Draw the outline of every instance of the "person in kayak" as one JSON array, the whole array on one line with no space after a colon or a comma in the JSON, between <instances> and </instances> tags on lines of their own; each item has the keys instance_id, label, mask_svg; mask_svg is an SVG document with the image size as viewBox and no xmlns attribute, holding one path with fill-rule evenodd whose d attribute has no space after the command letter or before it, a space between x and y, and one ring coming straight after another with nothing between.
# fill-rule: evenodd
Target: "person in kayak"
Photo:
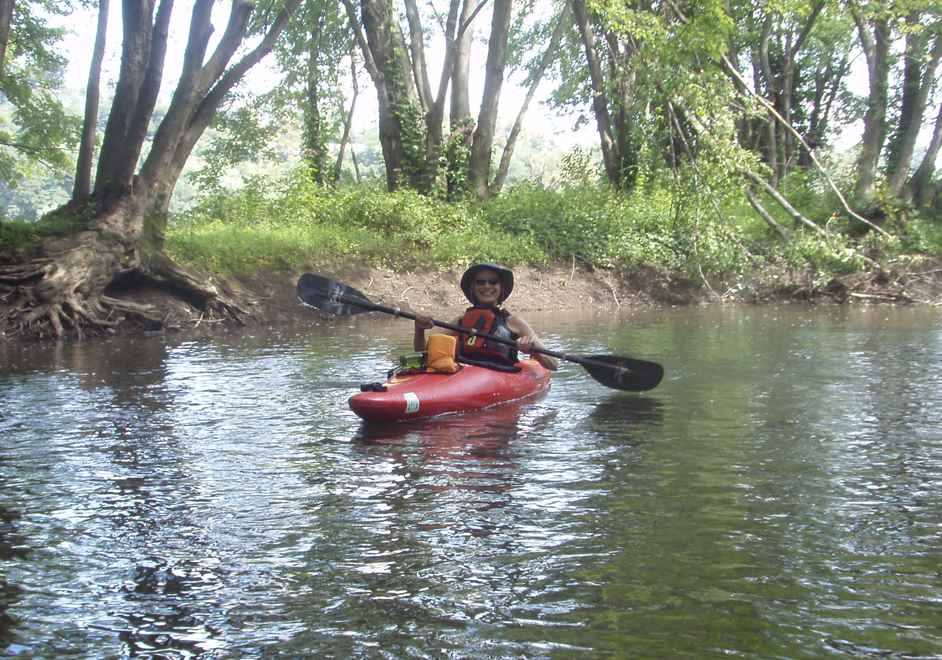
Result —
<instances>
[{"instance_id":1,"label":"person in kayak","mask_svg":"<svg viewBox=\"0 0 942 660\"><path fill-rule=\"evenodd\" d=\"M468 363L510 367L518 361L517 352L531 353L532 349L542 349L543 345L534 331L524 319L505 310L502 306L513 290L514 278L512 271L497 265L488 263L476 263L469 267L462 276L460 286L472 306L453 324L476 329L481 332L516 341L516 349L505 344L486 340L482 337L463 333L458 338L457 359ZM430 316L416 315L414 338L414 350L423 351L426 347L426 331L434 327ZM533 353L532 357L546 368L552 370L558 369L558 361L553 357L540 353ZM454 336L458 333L446 331Z\"/></svg>"}]
</instances>

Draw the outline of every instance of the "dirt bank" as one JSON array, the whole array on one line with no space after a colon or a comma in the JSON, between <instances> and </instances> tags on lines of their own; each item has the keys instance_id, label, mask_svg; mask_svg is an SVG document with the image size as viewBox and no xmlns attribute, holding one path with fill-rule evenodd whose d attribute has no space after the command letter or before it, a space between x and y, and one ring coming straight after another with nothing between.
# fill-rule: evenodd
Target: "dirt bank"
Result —
<instances>
[{"instance_id":1,"label":"dirt bank","mask_svg":"<svg viewBox=\"0 0 942 660\"><path fill-rule=\"evenodd\" d=\"M724 280L691 280L648 269L623 272L591 270L570 266L515 267L515 289L506 306L520 313L555 310L608 309L639 305L741 304L800 302L822 304L925 304L942 305L942 262L926 262L916 266L876 273L860 273L833 279L815 278L812 272L764 272L761 278L737 277ZM350 268L327 273L312 266L311 271L319 272L360 290L375 302L432 314L442 318L458 315L468 304L457 285L463 269L414 272L397 272L382 268ZM253 317L268 323L291 320L299 315L294 286L300 273L267 273L251 278L229 283L250 305Z\"/></svg>"},{"instance_id":2,"label":"dirt bank","mask_svg":"<svg viewBox=\"0 0 942 660\"><path fill-rule=\"evenodd\" d=\"M688 279L647 268L623 272L581 268L577 265L515 268L516 287L506 306L517 313L557 310L613 309L639 305L746 304L792 302L823 304L919 304L942 305L942 260L925 260L880 272L862 273L826 280L809 271L779 271L724 279ZM260 273L252 277L227 279L218 283L242 308L244 326L207 316L170 292L152 287L114 289L108 294L139 303L148 303L160 309L164 319L162 326L127 322L108 332L129 334L183 331L204 334L242 331L244 327L277 326L309 319L308 312L302 312L294 291L300 272L279 271ZM319 272L360 290L376 303L423 312L441 319L457 316L468 305L457 285L462 268L399 273L387 268L353 267L330 270L313 265L307 270ZM19 335L0 336L0 341L16 340Z\"/></svg>"}]
</instances>

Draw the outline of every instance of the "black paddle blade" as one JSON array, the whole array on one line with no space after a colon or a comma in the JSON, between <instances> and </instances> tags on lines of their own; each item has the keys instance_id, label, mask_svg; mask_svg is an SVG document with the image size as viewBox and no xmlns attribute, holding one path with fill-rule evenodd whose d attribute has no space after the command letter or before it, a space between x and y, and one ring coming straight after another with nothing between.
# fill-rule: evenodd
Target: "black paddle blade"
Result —
<instances>
[{"instance_id":1,"label":"black paddle blade","mask_svg":"<svg viewBox=\"0 0 942 660\"><path fill-rule=\"evenodd\" d=\"M353 288L331 279L314 273L304 273L300 278L297 285L297 297L305 304L316 308L327 313L337 315L353 315L370 311L373 305L364 294ZM359 302L363 305L355 304Z\"/></svg>"},{"instance_id":2,"label":"black paddle blade","mask_svg":"<svg viewBox=\"0 0 942 660\"><path fill-rule=\"evenodd\" d=\"M652 389L658 385L663 377L663 367L656 363L624 357L607 355L597 355L593 356L579 356L579 362L595 380L610 388L629 391L644 391Z\"/></svg>"}]
</instances>

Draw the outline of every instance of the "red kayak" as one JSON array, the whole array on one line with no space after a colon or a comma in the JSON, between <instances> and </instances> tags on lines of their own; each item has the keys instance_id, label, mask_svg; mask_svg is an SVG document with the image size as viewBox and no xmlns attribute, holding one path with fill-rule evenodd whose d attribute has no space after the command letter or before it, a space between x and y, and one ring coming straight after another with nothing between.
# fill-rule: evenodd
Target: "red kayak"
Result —
<instances>
[{"instance_id":1,"label":"red kayak","mask_svg":"<svg viewBox=\"0 0 942 660\"><path fill-rule=\"evenodd\" d=\"M457 413L478 410L534 396L547 390L550 385L550 372L534 360L524 360L517 363L521 370L515 373L505 372L472 365L463 365L455 374L431 373L396 374L384 384L385 391L369 391L358 393L349 399L350 408L360 417L369 421L392 421L421 418L450 413Z\"/></svg>"}]
</instances>

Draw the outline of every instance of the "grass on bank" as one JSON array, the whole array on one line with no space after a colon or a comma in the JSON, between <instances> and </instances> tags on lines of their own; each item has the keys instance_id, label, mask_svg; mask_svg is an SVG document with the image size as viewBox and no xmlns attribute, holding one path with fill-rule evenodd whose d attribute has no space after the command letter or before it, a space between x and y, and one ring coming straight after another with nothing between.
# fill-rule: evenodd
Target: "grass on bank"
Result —
<instances>
[{"instance_id":1,"label":"grass on bank","mask_svg":"<svg viewBox=\"0 0 942 660\"><path fill-rule=\"evenodd\" d=\"M594 185L568 185L552 190L532 184L514 186L487 203L463 202L451 203L405 191L394 193L363 189L324 190L297 176L279 180L255 179L239 190L209 195L192 208L169 219L166 249L179 262L222 275L247 275L263 270L294 270L362 265L387 266L398 269L460 265L473 260L488 260L510 265L559 263L628 270L642 265L693 279L785 269L811 269L820 280L868 268L863 253L885 260L902 259L910 255L942 255L942 224L937 220L913 217L904 224L883 225L896 237L888 240L873 232L863 233L854 221L833 212L841 206L808 180L792 183L792 196L802 201L805 215L828 230L826 236L797 226L780 210L776 219L792 237L785 244L756 214L736 189L723 196L678 191L669 183L650 182L630 196ZM19 246L64 229L51 221L40 223L0 222L0 247ZM774 213L775 205L766 199L766 207Z\"/></svg>"},{"instance_id":2,"label":"grass on bank","mask_svg":"<svg viewBox=\"0 0 942 660\"><path fill-rule=\"evenodd\" d=\"M405 191L390 193L360 189L325 190L296 179L288 179L273 187L270 181L254 181L239 191L213 195L171 221L167 239L168 249L175 258L225 274L248 274L261 269L302 269L309 266L382 265L398 268L449 266L479 259L508 264L578 263L592 267L624 269L646 266L688 277L745 273L770 268L811 269L822 279L868 268L864 254L890 260L910 254L942 255L942 223L915 217L902 226L885 225L895 238L860 232L859 224L835 213L839 203L802 181L795 195L805 201L805 214L827 230L826 236L799 227L781 210L776 220L789 231L790 241L783 243L740 196L679 195L667 185L652 184L630 196L592 185L570 186L555 190L520 184L486 203L465 202L451 203Z\"/></svg>"}]
</instances>

